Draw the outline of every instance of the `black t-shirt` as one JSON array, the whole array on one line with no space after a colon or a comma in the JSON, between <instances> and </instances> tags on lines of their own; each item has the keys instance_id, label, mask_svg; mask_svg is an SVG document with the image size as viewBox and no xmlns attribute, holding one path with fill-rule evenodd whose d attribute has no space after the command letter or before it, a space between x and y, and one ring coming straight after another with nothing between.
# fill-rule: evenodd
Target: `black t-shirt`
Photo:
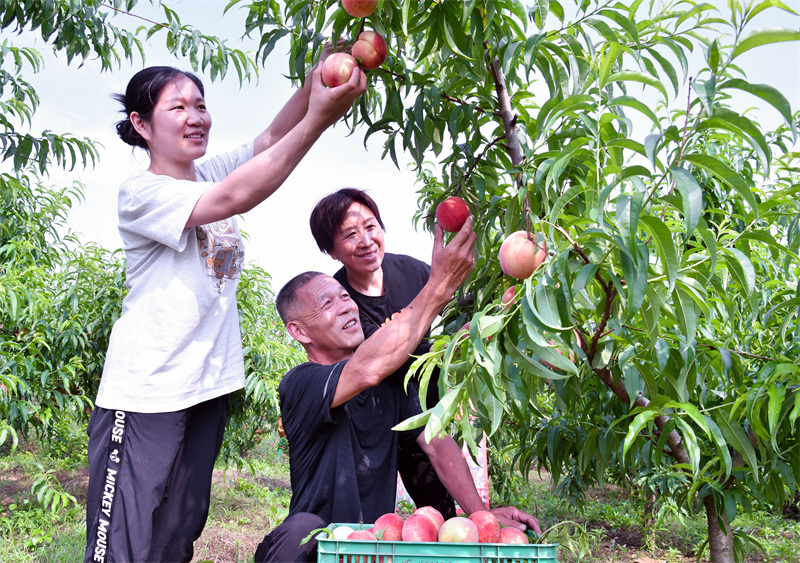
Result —
<instances>
[{"instance_id":1,"label":"black t-shirt","mask_svg":"<svg viewBox=\"0 0 800 563\"><path fill-rule=\"evenodd\" d=\"M395 424L422 412L416 394L405 394L401 382L388 378L336 408L329 409L345 361L332 365L305 363L289 371L278 385L283 426L289 445L292 494L290 513L309 512L316 514L328 522L373 522L383 514L394 511L398 445L400 440L414 440L423 429L400 433L390 430Z\"/></svg>"},{"instance_id":2,"label":"black t-shirt","mask_svg":"<svg viewBox=\"0 0 800 563\"><path fill-rule=\"evenodd\" d=\"M347 280L344 266L332 276L343 285L359 308L359 314L365 338L370 336L397 313L409 305L427 283L430 275L430 265L410 256L385 253L382 263L385 293L380 296L369 296L356 291ZM428 389L426 406L430 408L439 400L438 387L438 370L436 370ZM421 342L412 354L418 356L428 352L431 346L427 339L430 335L430 327ZM394 379L404 378L408 369L416 358L410 358L390 377Z\"/></svg>"}]
</instances>

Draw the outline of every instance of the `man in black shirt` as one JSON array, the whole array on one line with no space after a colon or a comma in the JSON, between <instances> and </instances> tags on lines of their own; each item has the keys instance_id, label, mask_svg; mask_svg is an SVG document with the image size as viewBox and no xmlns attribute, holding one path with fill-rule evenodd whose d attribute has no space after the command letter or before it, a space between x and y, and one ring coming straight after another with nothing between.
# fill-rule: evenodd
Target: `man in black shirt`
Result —
<instances>
[{"instance_id":1,"label":"man in black shirt","mask_svg":"<svg viewBox=\"0 0 800 563\"><path fill-rule=\"evenodd\" d=\"M398 439L414 439L429 457L444 484L467 514L485 509L457 443L447 435L425 442L421 428L401 434L390 430L395 424L421 411L416 393L406 394L396 379L388 377L405 362L433 321L473 269L475 258L471 218L445 248L441 229L437 227L430 278L413 301L365 341L357 309L346 290L332 277L311 271L292 279L279 293L276 306L290 334L304 346L310 361L288 372L280 384L281 416L289 445L292 494L289 517L260 543L254 561L316 561L316 541L298 547L299 541L312 530L336 522L373 522L378 516L393 511ZM492 509L504 525L539 528L537 519L513 507Z\"/></svg>"}]
</instances>

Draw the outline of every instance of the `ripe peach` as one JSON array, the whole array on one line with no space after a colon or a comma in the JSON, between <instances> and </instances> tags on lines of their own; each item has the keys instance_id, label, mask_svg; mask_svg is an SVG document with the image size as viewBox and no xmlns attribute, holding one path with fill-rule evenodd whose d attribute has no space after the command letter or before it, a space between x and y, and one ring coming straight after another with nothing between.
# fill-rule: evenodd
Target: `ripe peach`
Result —
<instances>
[{"instance_id":1,"label":"ripe peach","mask_svg":"<svg viewBox=\"0 0 800 563\"><path fill-rule=\"evenodd\" d=\"M504 273L518 279L525 279L531 276L536 269L540 266L547 256L546 247L544 240L539 244L535 233L530 233L530 238L526 231L520 230L509 235L502 243L498 255L501 267Z\"/></svg>"},{"instance_id":2,"label":"ripe peach","mask_svg":"<svg viewBox=\"0 0 800 563\"><path fill-rule=\"evenodd\" d=\"M503 543L528 544L529 542L527 536L523 532L516 528L512 527L504 527L500 529L498 543Z\"/></svg>"},{"instance_id":3,"label":"ripe peach","mask_svg":"<svg viewBox=\"0 0 800 563\"><path fill-rule=\"evenodd\" d=\"M337 539L342 540L347 538L354 530L352 527L346 526L336 526L332 531L331 536L333 539Z\"/></svg>"},{"instance_id":4,"label":"ripe peach","mask_svg":"<svg viewBox=\"0 0 800 563\"><path fill-rule=\"evenodd\" d=\"M511 286L504 292L501 298L501 302L505 311L510 310L513 305L514 300L515 296L515 286Z\"/></svg>"},{"instance_id":5,"label":"ripe peach","mask_svg":"<svg viewBox=\"0 0 800 563\"><path fill-rule=\"evenodd\" d=\"M402 517L395 513L388 513L379 517L375 522L372 529L377 536L380 530L384 530L382 538L383 541L398 541L402 539L402 532L404 521Z\"/></svg>"},{"instance_id":6,"label":"ripe peach","mask_svg":"<svg viewBox=\"0 0 800 563\"><path fill-rule=\"evenodd\" d=\"M438 532L438 541L452 543L477 543L479 539L479 532L475 523L467 517L457 516L449 519L443 523Z\"/></svg>"},{"instance_id":7,"label":"ripe peach","mask_svg":"<svg viewBox=\"0 0 800 563\"><path fill-rule=\"evenodd\" d=\"M377 539L374 533L373 533L368 530L358 529L350 533L347 537L348 540L357 540L376 541Z\"/></svg>"},{"instance_id":8,"label":"ripe peach","mask_svg":"<svg viewBox=\"0 0 800 563\"><path fill-rule=\"evenodd\" d=\"M342 0L342 6L347 13L356 18L363 18L372 14L376 8L379 0Z\"/></svg>"},{"instance_id":9,"label":"ripe peach","mask_svg":"<svg viewBox=\"0 0 800 563\"><path fill-rule=\"evenodd\" d=\"M424 514L413 514L405 520L402 530L401 537L402 541L425 542L433 542L437 541L438 533L437 527L433 520Z\"/></svg>"},{"instance_id":10,"label":"ripe peach","mask_svg":"<svg viewBox=\"0 0 800 563\"><path fill-rule=\"evenodd\" d=\"M442 201L436 208L436 219L439 224L445 231L452 232L458 232L470 214L469 208L466 202L461 198L457 196L451 196Z\"/></svg>"},{"instance_id":11,"label":"ripe peach","mask_svg":"<svg viewBox=\"0 0 800 563\"><path fill-rule=\"evenodd\" d=\"M323 64L322 71L322 78L325 84L330 87L340 86L349 80L353 71L357 65L355 58L350 54L342 52L337 52L326 58Z\"/></svg>"},{"instance_id":12,"label":"ripe peach","mask_svg":"<svg viewBox=\"0 0 800 563\"><path fill-rule=\"evenodd\" d=\"M351 50L351 54L359 62L361 67L367 70L372 70L380 67L388 56L388 47L384 38L374 31L368 30L360 33Z\"/></svg>"},{"instance_id":13,"label":"ripe peach","mask_svg":"<svg viewBox=\"0 0 800 563\"><path fill-rule=\"evenodd\" d=\"M425 506L417 508L414 512L414 514L421 514L431 519L435 526L437 531L437 533L444 521L442 514L435 508L431 506Z\"/></svg>"},{"instance_id":14,"label":"ripe peach","mask_svg":"<svg viewBox=\"0 0 800 563\"><path fill-rule=\"evenodd\" d=\"M478 543L495 543L499 540L500 525L496 516L491 512L487 510L480 510L470 514L469 519L474 522L478 530L479 534Z\"/></svg>"}]
</instances>

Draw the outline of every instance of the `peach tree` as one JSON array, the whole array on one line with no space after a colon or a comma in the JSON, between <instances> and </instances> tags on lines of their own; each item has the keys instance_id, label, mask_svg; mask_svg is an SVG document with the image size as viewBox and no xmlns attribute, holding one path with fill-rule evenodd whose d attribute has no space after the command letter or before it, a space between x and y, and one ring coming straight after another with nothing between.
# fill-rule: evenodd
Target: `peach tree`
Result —
<instances>
[{"instance_id":1,"label":"peach tree","mask_svg":"<svg viewBox=\"0 0 800 563\"><path fill-rule=\"evenodd\" d=\"M765 45L800 39L796 29L755 29L753 19L765 10L793 11L779 0L729 1L725 7L691 1L635 2L546 0L380 1L375 12L364 18L352 18L336 0L234 1L228 5L248 6L247 33L260 38L259 57L267 58L279 40L290 40L289 75L300 79L326 39L343 37L351 42L365 28L385 36L390 52L382 67L369 71L370 88L347 121L398 164L400 151L411 157L418 174L419 221L430 229L437 203L456 194L468 202L476 218L478 263L461 300L446 311L434 351L417 362L424 381L434 366L442 366L444 397L414 423L435 434L455 421L474 444L471 414L492 439L515 435L517 459L523 468L546 468L570 498L579 502L586 486L616 475L666 494L684 510L705 512L711 561L742 560L746 538L734 524L737 514L758 505L779 508L795 494L800 479L798 334L798 155L794 151L797 118L787 98L772 85L749 82L740 56ZM545 237L549 258L531 277L519 281L502 274L496 254L505 237L520 229ZM750 114L734 108L757 101L780 116L780 125L768 131ZM518 298L510 308L501 307L500 295L513 284Z\"/></svg>"}]
</instances>

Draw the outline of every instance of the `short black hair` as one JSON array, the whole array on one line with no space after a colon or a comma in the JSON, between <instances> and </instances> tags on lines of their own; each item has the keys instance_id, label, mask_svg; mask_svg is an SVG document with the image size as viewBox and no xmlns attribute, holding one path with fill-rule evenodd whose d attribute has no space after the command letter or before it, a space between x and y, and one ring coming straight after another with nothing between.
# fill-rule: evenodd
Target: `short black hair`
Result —
<instances>
[{"instance_id":1,"label":"short black hair","mask_svg":"<svg viewBox=\"0 0 800 563\"><path fill-rule=\"evenodd\" d=\"M373 213L381 228L385 231L385 227L382 221L378 207L374 200L364 191L356 188L343 188L324 197L317 203L312 211L310 219L310 227L314 238L320 250L330 255L334 252L334 238L344 221L348 210L353 203L358 203L366 207Z\"/></svg>"},{"instance_id":2,"label":"short black hair","mask_svg":"<svg viewBox=\"0 0 800 563\"><path fill-rule=\"evenodd\" d=\"M308 271L298 275L293 278L282 287L277 296L275 302L278 313L285 325L292 320L292 310L297 298L297 291L303 287L314 278L325 274L315 271Z\"/></svg>"}]
</instances>

